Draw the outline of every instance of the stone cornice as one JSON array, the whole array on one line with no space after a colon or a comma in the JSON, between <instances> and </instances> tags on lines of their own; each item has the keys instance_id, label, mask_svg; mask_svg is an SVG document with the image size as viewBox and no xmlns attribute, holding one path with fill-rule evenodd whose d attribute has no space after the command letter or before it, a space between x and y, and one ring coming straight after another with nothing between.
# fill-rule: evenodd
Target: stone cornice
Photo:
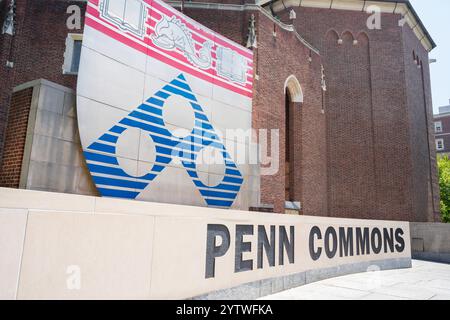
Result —
<instances>
[{"instance_id":1,"label":"stone cornice","mask_svg":"<svg viewBox=\"0 0 450 320\"><path fill-rule=\"evenodd\" d=\"M376 1L358 0L256 0L257 4L261 6L267 6L271 3L272 10L276 13L291 7L299 6L303 7L332 9L341 10L364 11L371 5L376 5L380 8L382 13L401 14L405 19L405 21L413 31L421 43L427 51L430 51L437 46L423 24L418 15L408 0L380 0Z\"/></svg>"},{"instance_id":2,"label":"stone cornice","mask_svg":"<svg viewBox=\"0 0 450 320\"><path fill-rule=\"evenodd\" d=\"M308 42L296 31L294 26L286 24L280 21L271 15L268 11L264 9L260 6L255 4L246 4L242 5L228 4L215 3L193 2L185 2L183 6L187 8L204 9L226 10L233 11L244 11L251 10L258 11L278 25L282 29L293 33L300 42L313 52L318 55L320 54L318 49L316 48ZM181 7L181 1L165 1L169 4L174 7Z\"/></svg>"}]
</instances>

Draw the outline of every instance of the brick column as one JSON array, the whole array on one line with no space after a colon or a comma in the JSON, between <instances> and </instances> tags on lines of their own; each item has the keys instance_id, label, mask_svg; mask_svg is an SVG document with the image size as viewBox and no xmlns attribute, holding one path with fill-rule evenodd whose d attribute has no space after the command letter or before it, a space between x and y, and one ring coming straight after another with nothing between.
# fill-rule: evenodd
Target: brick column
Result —
<instances>
[{"instance_id":1,"label":"brick column","mask_svg":"<svg viewBox=\"0 0 450 320\"><path fill-rule=\"evenodd\" d=\"M0 166L0 187L19 188L20 178L26 138L30 110L33 93L33 88L28 88L12 94L9 119L5 134L5 138L3 160Z\"/></svg>"}]
</instances>

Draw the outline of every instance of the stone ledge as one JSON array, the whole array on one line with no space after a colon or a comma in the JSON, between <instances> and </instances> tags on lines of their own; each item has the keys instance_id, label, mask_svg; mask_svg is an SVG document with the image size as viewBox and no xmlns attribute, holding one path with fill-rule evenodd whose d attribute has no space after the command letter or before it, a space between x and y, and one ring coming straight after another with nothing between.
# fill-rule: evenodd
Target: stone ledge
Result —
<instances>
[{"instance_id":1,"label":"stone ledge","mask_svg":"<svg viewBox=\"0 0 450 320\"><path fill-rule=\"evenodd\" d=\"M191 298L190 300L250 300L259 298L319 281L331 278L357 273L367 272L369 267L377 267L381 270L386 270L408 268L412 268L412 260L408 258L402 258L398 259L392 259L377 261L373 261L350 264L329 268L314 270L310 270L286 276L256 281L230 288L217 291Z\"/></svg>"},{"instance_id":2,"label":"stone ledge","mask_svg":"<svg viewBox=\"0 0 450 320\"><path fill-rule=\"evenodd\" d=\"M435 262L442 263L446 263L450 264L450 253L445 253L425 252L412 252L412 258L415 259L419 260Z\"/></svg>"}]
</instances>

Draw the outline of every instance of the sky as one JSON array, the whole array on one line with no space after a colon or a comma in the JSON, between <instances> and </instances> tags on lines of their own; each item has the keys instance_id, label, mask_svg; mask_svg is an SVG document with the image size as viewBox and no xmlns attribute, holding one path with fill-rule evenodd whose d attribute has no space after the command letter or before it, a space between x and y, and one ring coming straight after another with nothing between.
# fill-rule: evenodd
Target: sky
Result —
<instances>
[{"instance_id":1,"label":"sky","mask_svg":"<svg viewBox=\"0 0 450 320\"><path fill-rule=\"evenodd\" d=\"M450 99L450 0L410 0L425 26L438 46L430 53L430 59L437 59L436 63L431 64L431 80L433 99L433 104L434 112L438 114L438 107L443 106L450 105L449 99Z\"/></svg>"}]
</instances>

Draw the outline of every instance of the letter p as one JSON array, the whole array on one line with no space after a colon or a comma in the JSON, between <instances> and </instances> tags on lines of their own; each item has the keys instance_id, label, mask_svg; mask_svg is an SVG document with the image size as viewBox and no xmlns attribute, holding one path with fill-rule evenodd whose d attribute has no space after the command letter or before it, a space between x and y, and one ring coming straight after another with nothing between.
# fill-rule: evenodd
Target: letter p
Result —
<instances>
[{"instance_id":1,"label":"letter p","mask_svg":"<svg viewBox=\"0 0 450 320\"><path fill-rule=\"evenodd\" d=\"M206 257L206 262L205 277L206 279L215 277L215 259L218 257L223 257L228 250L230 246L230 234L228 229L225 225L208 224L207 229ZM221 237L221 241L220 245L217 245L217 237Z\"/></svg>"}]
</instances>

